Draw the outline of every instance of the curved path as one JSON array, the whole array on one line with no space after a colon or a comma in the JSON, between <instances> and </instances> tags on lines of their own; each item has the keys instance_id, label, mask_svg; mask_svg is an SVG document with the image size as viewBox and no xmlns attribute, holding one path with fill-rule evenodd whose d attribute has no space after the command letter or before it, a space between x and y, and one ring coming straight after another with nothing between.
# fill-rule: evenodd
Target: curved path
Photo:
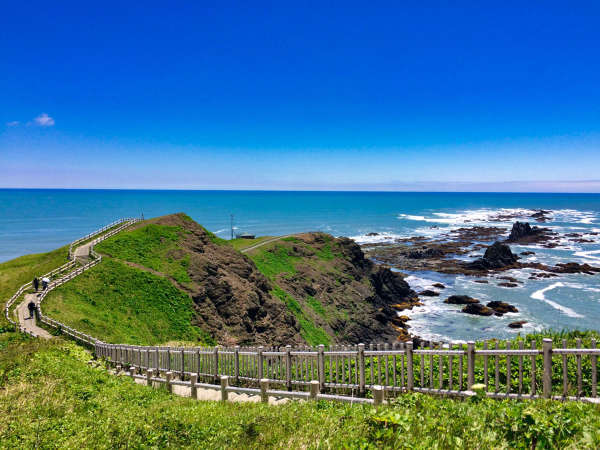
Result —
<instances>
[{"instance_id":1,"label":"curved path","mask_svg":"<svg viewBox=\"0 0 600 450\"><path fill-rule=\"evenodd\" d=\"M294 234L287 234L289 235L285 235L272 238L266 240L246 248L240 250L241 253L245 253L267 244L289 237L294 236Z\"/></svg>"},{"instance_id":2,"label":"curved path","mask_svg":"<svg viewBox=\"0 0 600 450\"><path fill-rule=\"evenodd\" d=\"M45 339L49 339L53 337L49 332L42 328L37 326L35 314L33 318L30 318L30 314L27 306L32 299L37 305L38 301L37 294L24 294L24 301L18 305L16 309L19 322L22 327L28 332L37 336Z\"/></svg>"}]
</instances>

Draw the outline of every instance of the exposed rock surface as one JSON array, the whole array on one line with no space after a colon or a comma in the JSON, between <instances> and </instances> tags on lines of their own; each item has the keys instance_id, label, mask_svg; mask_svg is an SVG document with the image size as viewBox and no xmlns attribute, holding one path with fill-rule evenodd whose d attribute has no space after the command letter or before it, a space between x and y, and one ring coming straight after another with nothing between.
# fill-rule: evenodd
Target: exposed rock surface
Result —
<instances>
[{"instance_id":1,"label":"exposed rock surface","mask_svg":"<svg viewBox=\"0 0 600 450\"><path fill-rule=\"evenodd\" d=\"M491 301L486 304L486 306L492 309L498 314L502 315L511 312L515 313L519 311L518 310L515 306L505 302L499 301Z\"/></svg>"},{"instance_id":2,"label":"exposed rock surface","mask_svg":"<svg viewBox=\"0 0 600 450\"><path fill-rule=\"evenodd\" d=\"M476 315L486 316L490 316L494 314L494 311L490 308L479 303L473 303L465 306L461 311L465 313Z\"/></svg>"},{"instance_id":3,"label":"exposed rock surface","mask_svg":"<svg viewBox=\"0 0 600 450\"><path fill-rule=\"evenodd\" d=\"M451 304L459 305L472 304L479 303L479 300L476 299L466 295L453 295L444 300L444 303Z\"/></svg>"},{"instance_id":4,"label":"exposed rock surface","mask_svg":"<svg viewBox=\"0 0 600 450\"><path fill-rule=\"evenodd\" d=\"M517 261L518 257L512 253L509 246L498 241L487 248L483 257L475 261L466 264L467 268L474 270L482 270L482 271L494 269L499 269L514 265Z\"/></svg>"},{"instance_id":5,"label":"exposed rock surface","mask_svg":"<svg viewBox=\"0 0 600 450\"><path fill-rule=\"evenodd\" d=\"M419 296L434 297L436 297L440 295L439 293L432 290L425 290L418 293Z\"/></svg>"},{"instance_id":6,"label":"exposed rock surface","mask_svg":"<svg viewBox=\"0 0 600 450\"><path fill-rule=\"evenodd\" d=\"M518 321L512 322L507 326L510 328L514 329L518 329L523 328L523 325L529 322L522 320L524 321Z\"/></svg>"}]
</instances>

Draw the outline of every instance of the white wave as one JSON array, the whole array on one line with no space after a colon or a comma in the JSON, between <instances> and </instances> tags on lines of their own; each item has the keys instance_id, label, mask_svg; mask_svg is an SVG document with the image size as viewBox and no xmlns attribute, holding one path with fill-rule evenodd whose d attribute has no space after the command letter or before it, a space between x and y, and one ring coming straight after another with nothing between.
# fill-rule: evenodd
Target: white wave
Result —
<instances>
[{"instance_id":1,"label":"white wave","mask_svg":"<svg viewBox=\"0 0 600 450\"><path fill-rule=\"evenodd\" d=\"M533 292L530 297L534 299L543 301L551 306L556 309L562 312L566 315L570 317L577 318L583 318L584 316L579 314L573 310L558 303L553 301L546 298L544 294L549 291L559 287L563 287L566 285L561 282L557 282L540 290Z\"/></svg>"},{"instance_id":2,"label":"white wave","mask_svg":"<svg viewBox=\"0 0 600 450\"><path fill-rule=\"evenodd\" d=\"M520 220L534 221L531 215L539 211L530 209L520 208L511 208L489 209L466 210L455 213L435 212L429 217L421 215L398 214L399 219L454 225L470 223L482 223L511 224L515 219ZM571 223L592 224L599 217L598 213L591 211L583 211L568 209L560 210L549 210L548 214L550 221Z\"/></svg>"},{"instance_id":3,"label":"white wave","mask_svg":"<svg viewBox=\"0 0 600 450\"><path fill-rule=\"evenodd\" d=\"M578 251L574 253L574 256L576 256L580 257L589 262L596 263L600 263L600 257L591 255L600 254L600 250L594 250L592 251Z\"/></svg>"},{"instance_id":4,"label":"white wave","mask_svg":"<svg viewBox=\"0 0 600 450\"><path fill-rule=\"evenodd\" d=\"M366 234L353 236L349 237L359 244L371 244L380 243L393 242L397 239L403 238L407 235L401 235L388 232L381 232L373 236L369 236Z\"/></svg>"},{"instance_id":5,"label":"white wave","mask_svg":"<svg viewBox=\"0 0 600 450\"><path fill-rule=\"evenodd\" d=\"M405 277L405 280L409 285L412 289L420 290L423 289L437 290L433 285L436 281L418 277L413 275L408 275L410 276Z\"/></svg>"}]
</instances>

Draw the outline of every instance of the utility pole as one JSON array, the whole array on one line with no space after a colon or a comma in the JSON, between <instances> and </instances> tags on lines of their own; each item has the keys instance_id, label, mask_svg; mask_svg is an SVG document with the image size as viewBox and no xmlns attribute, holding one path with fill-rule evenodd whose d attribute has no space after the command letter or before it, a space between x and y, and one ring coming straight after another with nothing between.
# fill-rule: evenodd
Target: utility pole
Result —
<instances>
[{"instance_id":1,"label":"utility pole","mask_svg":"<svg viewBox=\"0 0 600 450\"><path fill-rule=\"evenodd\" d=\"M231 233L231 238L233 241L234 237L234 215L232 214L230 215Z\"/></svg>"}]
</instances>

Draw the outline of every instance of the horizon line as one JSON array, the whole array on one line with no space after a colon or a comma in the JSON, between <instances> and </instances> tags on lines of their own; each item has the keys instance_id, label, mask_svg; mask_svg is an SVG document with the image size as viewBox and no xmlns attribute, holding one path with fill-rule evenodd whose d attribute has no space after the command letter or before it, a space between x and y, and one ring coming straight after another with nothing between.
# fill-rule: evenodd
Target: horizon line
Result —
<instances>
[{"instance_id":1,"label":"horizon line","mask_svg":"<svg viewBox=\"0 0 600 450\"><path fill-rule=\"evenodd\" d=\"M0 187L0 191L18 190L39 191L57 190L64 191L143 191L151 192L166 191L193 192L284 192L297 193L301 192L314 193L421 193L444 194L541 194L584 195L599 195L600 192L543 191L470 191L462 190L458 191L420 190L391 190L379 189L375 190L345 189L285 189L235 188L106 188L108 187L100 188L95 187L87 188L47 187Z\"/></svg>"}]
</instances>

